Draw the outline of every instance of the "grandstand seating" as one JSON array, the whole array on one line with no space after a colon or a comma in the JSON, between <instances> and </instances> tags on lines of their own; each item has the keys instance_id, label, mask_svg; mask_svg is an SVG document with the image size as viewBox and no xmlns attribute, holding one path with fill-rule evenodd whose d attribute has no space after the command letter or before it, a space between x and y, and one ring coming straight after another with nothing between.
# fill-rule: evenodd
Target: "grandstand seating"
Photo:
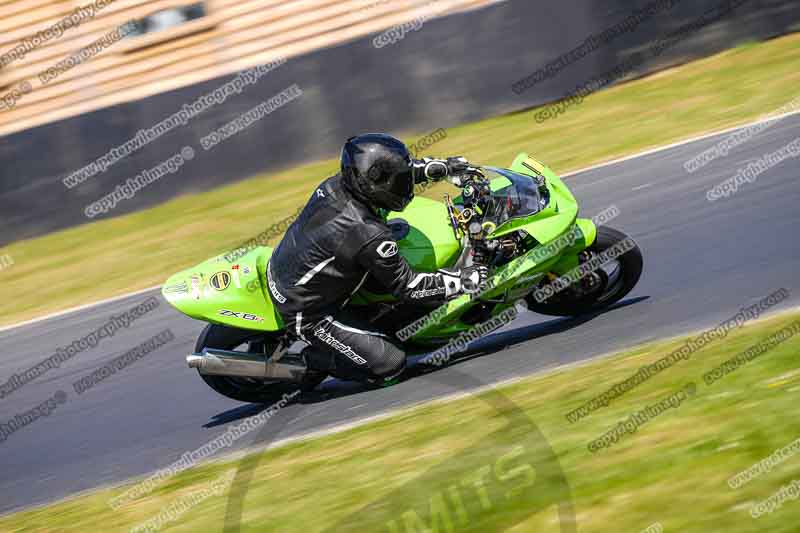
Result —
<instances>
[{"instance_id":1,"label":"grandstand seating","mask_svg":"<svg viewBox=\"0 0 800 533\"><path fill-rule=\"evenodd\" d=\"M0 136L104 107L149 96L234 72L281 58L287 58L381 31L424 15L433 17L483 6L498 0L205 0L206 16L164 30L124 39L43 86L37 75L128 21L140 19L163 10L197 4L199 0L116 0L97 13L95 17L51 40L0 70L0 98L27 79L34 90L19 100L14 108L0 111ZM91 0L0 0L0 54L8 52L23 39L51 26Z\"/></svg>"}]
</instances>

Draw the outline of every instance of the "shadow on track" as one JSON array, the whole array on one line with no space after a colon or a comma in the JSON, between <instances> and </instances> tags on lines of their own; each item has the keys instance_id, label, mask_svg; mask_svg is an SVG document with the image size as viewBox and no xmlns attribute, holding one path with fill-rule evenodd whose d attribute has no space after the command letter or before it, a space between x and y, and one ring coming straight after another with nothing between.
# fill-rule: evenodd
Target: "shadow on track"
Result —
<instances>
[{"instance_id":1,"label":"shadow on track","mask_svg":"<svg viewBox=\"0 0 800 533\"><path fill-rule=\"evenodd\" d=\"M585 324L612 311L640 303L649 299L649 295L620 301L607 309L575 317L556 318L540 323L489 336L470 344L469 349L447 364L437 367L417 363L429 354L409 356L408 369L403 378L404 382L469 360L494 354L521 344L551 335L565 332ZM371 391L371 388L358 383L329 378L313 392L303 394L295 403L302 404L314 404ZM209 428L233 422L256 415L269 408L269 405L249 404L226 411L213 416L211 421L202 427Z\"/></svg>"},{"instance_id":2,"label":"shadow on track","mask_svg":"<svg viewBox=\"0 0 800 533\"><path fill-rule=\"evenodd\" d=\"M269 408L271 404L246 404L223 412L216 415L213 415L212 420L202 426L202 427L207 429L215 427L251 417L259 414Z\"/></svg>"},{"instance_id":3,"label":"shadow on track","mask_svg":"<svg viewBox=\"0 0 800 533\"><path fill-rule=\"evenodd\" d=\"M415 379L430 380L449 387L452 392L459 391L479 390L484 383L474 376L459 371L453 363L503 350L515 345L572 329L587 323L600 315L647 300L650 297L641 297L621 302L603 311L573 318L560 318L488 337L473 344L463 356L442 367L415 364L426 355L417 355L409 358L409 371L404 381ZM551 447L533 420L498 391L490 389L475 398L481 398L509 419L509 425L501 434L521 429L534 440L524 447L533 452L533 462L542 473L558 481L558 489L542 501L529 508L530 512L555 504L558 510L560 530L565 533L575 533L576 522L569 484ZM231 533L240 531L243 509L243 504L256 469L265 453L254 453L244 457L237 467L236 478L228 497L224 530ZM323 403L328 400L365 392L371 390L359 384L337 380L328 380L312 393L303 395L296 403L303 404ZM448 471L455 464L460 464L467 459L457 455L398 490L395 500L403 502L408 500L408 494L417 494L440 477L439 471ZM265 446L276 440L287 427L297 421L297 413L285 412L277 415L270 424L263 427L251 445ZM261 405L247 405L226 411L213 417L211 425L217 425L255 415L270 407ZM385 499L367 505L344 522L348 524L357 517L370 516L375 509L385 507ZM338 523L331 531L340 531L345 523ZM449 372L437 372L444 368L449 368Z\"/></svg>"},{"instance_id":4,"label":"shadow on track","mask_svg":"<svg viewBox=\"0 0 800 533\"><path fill-rule=\"evenodd\" d=\"M568 331L585 324L600 316L607 314L612 311L640 303L649 299L649 296L642 296L621 301L605 309L591 313L573 317L555 318L542 323L536 324L489 336L472 343L469 349L460 356L451 361L450 365L478 357L494 354L500 351L541 338Z\"/></svg>"}]
</instances>

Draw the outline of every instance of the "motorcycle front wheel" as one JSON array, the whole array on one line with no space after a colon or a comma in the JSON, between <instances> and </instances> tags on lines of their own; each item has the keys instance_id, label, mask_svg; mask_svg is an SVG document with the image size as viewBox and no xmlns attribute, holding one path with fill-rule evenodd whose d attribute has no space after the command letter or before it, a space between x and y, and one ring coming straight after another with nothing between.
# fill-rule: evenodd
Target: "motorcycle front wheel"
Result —
<instances>
[{"instance_id":1,"label":"motorcycle front wheel","mask_svg":"<svg viewBox=\"0 0 800 533\"><path fill-rule=\"evenodd\" d=\"M618 302L633 290L640 278L643 270L643 258L640 247L636 246L617 258L607 263L601 268L591 274L598 286L588 293L580 293L576 296L577 291L565 290L542 302L537 301L533 293L525 297L530 311L551 316L576 316L596 312L609 307ZM596 256L629 238L625 233L602 225L598 229L596 241L586 250L590 256Z\"/></svg>"}]
</instances>

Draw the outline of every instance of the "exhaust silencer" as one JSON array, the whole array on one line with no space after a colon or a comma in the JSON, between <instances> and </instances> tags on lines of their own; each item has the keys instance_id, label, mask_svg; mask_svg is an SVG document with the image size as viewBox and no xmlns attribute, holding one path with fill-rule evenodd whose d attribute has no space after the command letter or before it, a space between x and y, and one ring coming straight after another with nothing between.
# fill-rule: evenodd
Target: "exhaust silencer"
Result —
<instances>
[{"instance_id":1,"label":"exhaust silencer","mask_svg":"<svg viewBox=\"0 0 800 533\"><path fill-rule=\"evenodd\" d=\"M200 374L239 377L245 377L296 382L300 382L306 372L306 366L289 362L278 362L271 359L265 359L265 354L254 354L243 352L219 350L206 348L200 353L194 353L185 358L189 367L198 369Z\"/></svg>"}]
</instances>

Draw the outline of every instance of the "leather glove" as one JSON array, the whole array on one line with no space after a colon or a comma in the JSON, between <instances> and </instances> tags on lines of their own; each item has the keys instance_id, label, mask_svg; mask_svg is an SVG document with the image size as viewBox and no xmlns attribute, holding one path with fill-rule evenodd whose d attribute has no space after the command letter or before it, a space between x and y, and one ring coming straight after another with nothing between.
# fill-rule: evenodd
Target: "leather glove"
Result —
<instances>
[{"instance_id":1,"label":"leather glove","mask_svg":"<svg viewBox=\"0 0 800 533\"><path fill-rule=\"evenodd\" d=\"M464 174L470 167L470 165L466 158L462 156L458 156L454 157L449 157L446 162L448 167L448 172L450 176L458 176Z\"/></svg>"},{"instance_id":2,"label":"leather glove","mask_svg":"<svg viewBox=\"0 0 800 533\"><path fill-rule=\"evenodd\" d=\"M425 158L421 161L423 170L423 176L428 180L439 181L447 177L449 173L449 168L446 161L437 159Z\"/></svg>"},{"instance_id":3,"label":"leather glove","mask_svg":"<svg viewBox=\"0 0 800 533\"><path fill-rule=\"evenodd\" d=\"M472 174L480 173L479 169L471 165L464 157L459 156L457 157L451 157L446 160L426 158L418 163L423 168L423 175L427 180L438 181L448 177L453 184L460 187L464 181L460 177Z\"/></svg>"},{"instance_id":4,"label":"leather glove","mask_svg":"<svg viewBox=\"0 0 800 533\"><path fill-rule=\"evenodd\" d=\"M446 298L450 299L463 293L472 294L480 292L489 276L489 271L487 267L483 266L472 266L459 271L439 270L444 282L446 290Z\"/></svg>"},{"instance_id":5,"label":"leather glove","mask_svg":"<svg viewBox=\"0 0 800 533\"><path fill-rule=\"evenodd\" d=\"M470 164L467 159L461 156L456 157L451 157L447 159L449 181L454 185L458 187L463 187L470 181L469 176L474 175L483 175L480 169Z\"/></svg>"},{"instance_id":6,"label":"leather glove","mask_svg":"<svg viewBox=\"0 0 800 533\"><path fill-rule=\"evenodd\" d=\"M489 271L487 267L480 265L475 265L463 269L460 274L462 291L468 294L474 294L480 292L485 283L489 277Z\"/></svg>"}]
</instances>

